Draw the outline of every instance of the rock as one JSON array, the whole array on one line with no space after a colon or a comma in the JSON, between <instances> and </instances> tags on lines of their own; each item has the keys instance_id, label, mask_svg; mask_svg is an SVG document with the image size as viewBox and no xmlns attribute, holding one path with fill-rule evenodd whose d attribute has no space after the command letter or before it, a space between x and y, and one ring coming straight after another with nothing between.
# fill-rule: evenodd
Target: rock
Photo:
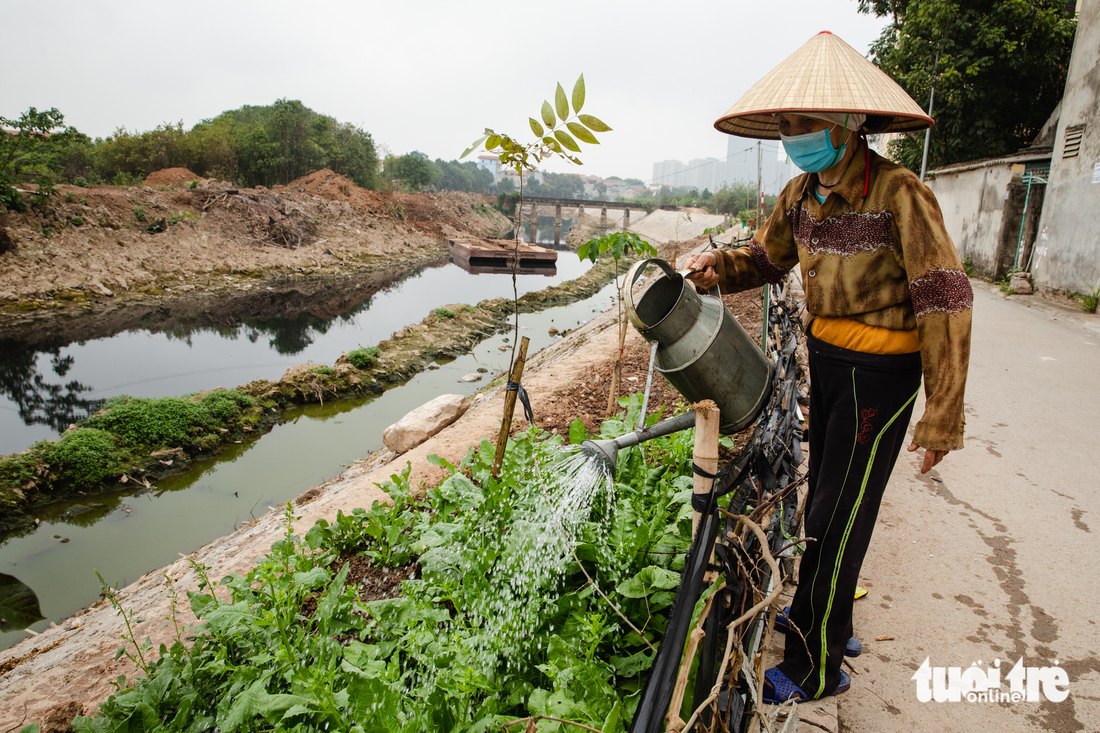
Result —
<instances>
[{"instance_id":1,"label":"rock","mask_svg":"<svg viewBox=\"0 0 1100 733\"><path fill-rule=\"evenodd\" d=\"M459 418L469 409L470 403L463 395L449 394L440 396L419 407L407 414L396 423L387 427L383 434L383 441L386 447L400 455L419 445Z\"/></svg>"},{"instance_id":2,"label":"rock","mask_svg":"<svg viewBox=\"0 0 1100 733\"><path fill-rule=\"evenodd\" d=\"M1030 273L1022 272L1018 272L1011 275L1010 288L1017 294L1033 294L1033 287Z\"/></svg>"},{"instance_id":3,"label":"rock","mask_svg":"<svg viewBox=\"0 0 1100 733\"><path fill-rule=\"evenodd\" d=\"M479 373L483 374L488 372L488 369L484 367L478 367L476 371Z\"/></svg>"},{"instance_id":4,"label":"rock","mask_svg":"<svg viewBox=\"0 0 1100 733\"><path fill-rule=\"evenodd\" d=\"M463 383L470 383L480 381L482 378L481 374L475 373L471 373L464 376L457 381Z\"/></svg>"},{"instance_id":5,"label":"rock","mask_svg":"<svg viewBox=\"0 0 1100 733\"><path fill-rule=\"evenodd\" d=\"M555 327L550 327L548 331L549 336L550 335L555 335L559 333L559 330Z\"/></svg>"}]
</instances>

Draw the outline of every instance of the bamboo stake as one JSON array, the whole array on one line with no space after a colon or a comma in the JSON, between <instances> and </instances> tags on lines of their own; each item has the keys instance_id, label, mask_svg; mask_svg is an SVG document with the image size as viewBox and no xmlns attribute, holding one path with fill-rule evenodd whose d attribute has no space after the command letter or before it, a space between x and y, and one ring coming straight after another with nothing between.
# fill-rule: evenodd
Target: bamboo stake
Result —
<instances>
[{"instance_id":1,"label":"bamboo stake","mask_svg":"<svg viewBox=\"0 0 1100 733\"><path fill-rule=\"evenodd\" d=\"M719 410L712 400L704 400L694 406L696 419L693 458L695 465L711 474L717 473L718 461L719 433ZM714 480L693 473L693 493L697 495L709 494ZM693 511L693 537L701 521L701 512Z\"/></svg>"},{"instance_id":2,"label":"bamboo stake","mask_svg":"<svg viewBox=\"0 0 1100 733\"><path fill-rule=\"evenodd\" d=\"M491 474L494 478L499 477L500 468L502 463L511 426L513 414L518 396L518 391L506 391L503 420L497 443ZM529 341L528 337L524 336L521 341L519 352L514 362L510 377L510 381L517 383L521 381L525 363Z\"/></svg>"}]
</instances>

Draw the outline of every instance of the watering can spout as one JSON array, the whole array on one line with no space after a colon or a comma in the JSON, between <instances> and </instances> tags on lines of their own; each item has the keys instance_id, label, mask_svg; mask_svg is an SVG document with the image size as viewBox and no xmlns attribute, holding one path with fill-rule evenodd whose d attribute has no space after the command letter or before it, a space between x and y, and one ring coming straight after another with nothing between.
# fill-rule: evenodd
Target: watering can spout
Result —
<instances>
[{"instance_id":1,"label":"watering can spout","mask_svg":"<svg viewBox=\"0 0 1100 733\"><path fill-rule=\"evenodd\" d=\"M643 442L694 427L695 423L695 411L691 410L678 416L667 419L645 429L626 434L617 438L600 440L587 440L582 442L581 451L592 461L596 463L609 475L613 477L616 473L617 455L619 449L633 446Z\"/></svg>"}]
</instances>

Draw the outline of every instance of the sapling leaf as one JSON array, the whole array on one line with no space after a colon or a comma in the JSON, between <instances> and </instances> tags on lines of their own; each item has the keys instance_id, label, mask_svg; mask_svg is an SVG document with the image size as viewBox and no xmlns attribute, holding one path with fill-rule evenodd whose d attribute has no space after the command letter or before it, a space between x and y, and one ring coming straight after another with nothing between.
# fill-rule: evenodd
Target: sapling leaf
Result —
<instances>
[{"instance_id":1,"label":"sapling leaf","mask_svg":"<svg viewBox=\"0 0 1100 733\"><path fill-rule=\"evenodd\" d=\"M569 118L569 103L565 92L560 83L558 83L555 92L555 106L558 117L562 120Z\"/></svg>"},{"instance_id":2,"label":"sapling leaf","mask_svg":"<svg viewBox=\"0 0 1100 733\"><path fill-rule=\"evenodd\" d=\"M599 144L599 142L595 136L586 128L581 124L574 122L569 122L565 124L569 130L581 141L590 144Z\"/></svg>"},{"instance_id":3,"label":"sapling leaf","mask_svg":"<svg viewBox=\"0 0 1100 733\"><path fill-rule=\"evenodd\" d=\"M578 116L579 121L587 127L587 128L596 132L604 132L611 131L612 129L596 117L590 115L582 114Z\"/></svg>"},{"instance_id":4,"label":"sapling leaf","mask_svg":"<svg viewBox=\"0 0 1100 733\"><path fill-rule=\"evenodd\" d=\"M572 105L574 113L579 113L585 101L585 86L583 76L583 74L581 74L574 86L572 93Z\"/></svg>"},{"instance_id":5,"label":"sapling leaf","mask_svg":"<svg viewBox=\"0 0 1100 733\"><path fill-rule=\"evenodd\" d=\"M541 110L541 116L546 126L551 129L555 128L556 121L552 107L547 101L544 101Z\"/></svg>"},{"instance_id":6,"label":"sapling leaf","mask_svg":"<svg viewBox=\"0 0 1100 733\"><path fill-rule=\"evenodd\" d=\"M500 145L501 141L501 137L497 135L490 135L485 142L485 146L486 150L492 150L496 148Z\"/></svg>"},{"instance_id":7,"label":"sapling leaf","mask_svg":"<svg viewBox=\"0 0 1100 733\"><path fill-rule=\"evenodd\" d=\"M530 126L532 131L536 137L543 137L545 133L543 126L537 121L533 118L529 118Z\"/></svg>"},{"instance_id":8,"label":"sapling leaf","mask_svg":"<svg viewBox=\"0 0 1100 733\"><path fill-rule=\"evenodd\" d=\"M555 138L566 148L575 152L580 152L580 148L570 135L564 131L558 130L554 132Z\"/></svg>"}]
</instances>

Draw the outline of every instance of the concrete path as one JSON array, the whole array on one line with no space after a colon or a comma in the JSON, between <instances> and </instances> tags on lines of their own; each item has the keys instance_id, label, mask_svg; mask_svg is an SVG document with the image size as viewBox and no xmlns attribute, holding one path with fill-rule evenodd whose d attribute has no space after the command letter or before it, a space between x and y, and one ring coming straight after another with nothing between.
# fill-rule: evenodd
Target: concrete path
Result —
<instances>
[{"instance_id":1,"label":"concrete path","mask_svg":"<svg viewBox=\"0 0 1100 733\"><path fill-rule=\"evenodd\" d=\"M1097 468L1100 458L1100 316L1085 316L1023 295L1007 299L996 289L976 281L971 365L966 397L966 446L922 478L917 455L903 452L888 487L879 521L860 580L870 594L855 604L855 630L866 651L854 662L853 689L839 698L839 730L855 733L890 731L1100 731L1100 489ZM930 667L991 668L999 658L1003 691L1009 692L1009 671L1022 656L1026 667L1060 666L1069 675L1068 698L1061 702L919 702L914 675L927 657Z\"/></svg>"}]
</instances>

